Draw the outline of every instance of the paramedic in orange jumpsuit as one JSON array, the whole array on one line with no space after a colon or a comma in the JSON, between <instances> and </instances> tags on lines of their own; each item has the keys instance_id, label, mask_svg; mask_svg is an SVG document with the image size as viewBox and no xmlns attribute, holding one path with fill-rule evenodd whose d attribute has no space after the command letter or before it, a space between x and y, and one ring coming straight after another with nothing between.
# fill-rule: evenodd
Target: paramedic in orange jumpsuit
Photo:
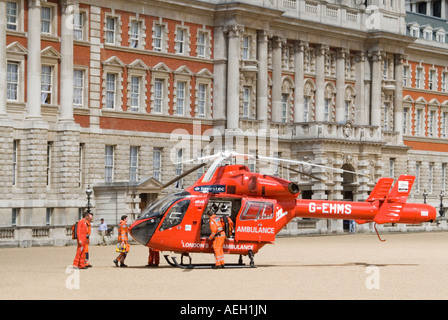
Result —
<instances>
[{"instance_id":1,"label":"paramedic in orange jumpsuit","mask_svg":"<svg viewBox=\"0 0 448 320\"><path fill-rule=\"evenodd\" d=\"M158 267L159 263L159 259L160 255L158 250L152 249L150 246L149 248L149 254L147 267Z\"/></svg>"},{"instance_id":2,"label":"paramedic in orange jumpsuit","mask_svg":"<svg viewBox=\"0 0 448 320\"><path fill-rule=\"evenodd\" d=\"M89 247L91 231L91 220L93 219L86 219L87 231L86 239L85 252L85 266L88 268L93 266L89 263ZM93 215L89 214L87 215L91 216Z\"/></svg>"},{"instance_id":3,"label":"paramedic in orange jumpsuit","mask_svg":"<svg viewBox=\"0 0 448 320\"><path fill-rule=\"evenodd\" d=\"M220 217L216 216L210 209L207 214L210 216L210 224L211 234L209 238L211 240L213 240L213 248L215 256L215 267L224 267L225 264L224 259L223 247L226 237L224 226L222 222ZM231 219L226 216L225 219L227 219L229 224L230 231L233 227L233 223Z\"/></svg>"},{"instance_id":4,"label":"paramedic in orange jumpsuit","mask_svg":"<svg viewBox=\"0 0 448 320\"><path fill-rule=\"evenodd\" d=\"M118 257L113 261L118 268L118 262L120 262L120 267L128 267L124 263L126 257L130 247L128 241L128 226L126 225L127 221L127 215L122 215L120 223L118 229L118 243L120 243L122 248L124 248L124 251L120 253Z\"/></svg>"},{"instance_id":5,"label":"paramedic in orange jumpsuit","mask_svg":"<svg viewBox=\"0 0 448 320\"><path fill-rule=\"evenodd\" d=\"M85 252L87 236L87 227L86 220L88 219L92 220L92 214L86 213L84 213L84 217L78 221L77 228L77 250L75 258L73 262L73 266L78 268L81 269L88 269L85 265Z\"/></svg>"}]
</instances>

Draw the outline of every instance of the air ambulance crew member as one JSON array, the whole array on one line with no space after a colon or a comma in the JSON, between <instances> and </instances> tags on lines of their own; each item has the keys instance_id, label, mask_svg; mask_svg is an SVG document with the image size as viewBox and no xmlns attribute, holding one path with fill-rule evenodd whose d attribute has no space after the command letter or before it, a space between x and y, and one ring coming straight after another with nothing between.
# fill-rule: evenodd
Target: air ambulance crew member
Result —
<instances>
[{"instance_id":1,"label":"air ambulance crew member","mask_svg":"<svg viewBox=\"0 0 448 320\"><path fill-rule=\"evenodd\" d=\"M85 265L85 250L87 230L86 219L87 221L88 217L93 215L86 213L84 213L83 218L78 221L77 226L77 250L75 258L73 262L73 266L78 268L81 269L87 269Z\"/></svg>"},{"instance_id":2,"label":"air ambulance crew member","mask_svg":"<svg viewBox=\"0 0 448 320\"><path fill-rule=\"evenodd\" d=\"M159 259L160 255L158 250L152 249L150 246L149 248L149 254L147 267L158 267L159 263Z\"/></svg>"},{"instance_id":3,"label":"air ambulance crew member","mask_svg":"<svg viewBox=\"0 0 448 320\"><path fill-rule=\"evenodd\" d=\"M211 234L209 238L211 240L213 240L213 248L215 256L215 267L224 267L225 264L224 259L223 247L226 237L224 226L220 217L216 216L210 209L207 213L210 217L210 226ZM229 224L229 229L233 229L233 222L226 215L225 219L227 219Z\"/></svg>"},{"instance_id":4,"label":"air ambulance crew member","mask_svg":"<svg viewBox=\"0 0 448 320\"><path fill-rule=\"evenodd\" d=\"M89 262L89 247L91 231L91 220L93 219L86 219L87 231L86 237L85 254L85 264L86 268L92 267L92 266ZM90 215L91 217L91 214Z\"/></svg>"},{"instance_id":5,"label":"air ambulance crew member","mask_svg":"<svg viewBox=\"0 0 448 320\"><path fill-rule=\"evenodd\" d=\"M120 262L120 267L128 267L124 263L126 257L130 247L128 241L128 226L126 225L127 221L127 215L122 215L120 223L118 229L118 242L121 246L122 250L117 258L113 261L118 268L118 262Z\"/></svg>"}]
</instances>

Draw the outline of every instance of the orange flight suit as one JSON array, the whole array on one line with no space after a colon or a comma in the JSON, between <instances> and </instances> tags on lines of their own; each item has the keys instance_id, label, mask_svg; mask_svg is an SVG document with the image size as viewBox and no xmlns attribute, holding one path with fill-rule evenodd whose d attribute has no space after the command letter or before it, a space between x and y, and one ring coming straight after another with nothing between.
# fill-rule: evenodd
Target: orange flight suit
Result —
<instances>
[{"instance_id":1,"label":"orange flight suit","mask_svg":"<svg viewBox=\"0 0 448 320\"><path fill-rule=\"evenodd\" d=\"M148 262L148 266L158 266L159 264L159 259L160 255L158 250L155 250L149 247L149 253Z\"/></svg>"},{"instance_id":2,"label":"orange flight suit","mask_svg":"<svg viewBox=\"0 0 448 320\"><path fill-rule=\"evenodd\" d=\"M125 222L126 221L121 220L118 229L118 243L124 243L125 251L126 252L121 252L117 258L115 259L119 262L123 264L130 247L128 243L128 227Z\"/></svg>"},{"instance_id":3,"label":"orange flight suit","mask_svg":"<svg viewBox=\"0 0 448 320\"><path fill-rule=\"evenodd\" d=\"M86 220L87 230L86 240L85 251L85 264L86 266L90 266L89 259L89 247L91 231L91 224L90 222Z\"/></svg>"},{"instance_id":4,"label":"orange flight suit","mask_svg":"<svg viewBox=\"0 0 448 320\"><path fill-rule=\"evenodd\" d=\"M213 240L213 248L215 256L215 266L224 266L225 263L224 260L223 246L226 238L223 222L220 220L222 219L214 214L210 218L210 224L211 234L209 238L211 240ZM227 219L230 226L229 229L233 228L233 222L227 217L224 218Z\"/></svg>"},{"instance_id":5,"label":"orange flight suit","mask_svg":"<svg viewBox=\"0 0 448 320\"><path fill-rule=\"evenodd\" d=\"M78 221L77 228L77 250L75 258L73 262L73 266L83 269L85 268L85 260L87 233L87 226L86 221L83 217L82 219Z\"/></svg>"}]
</instances>

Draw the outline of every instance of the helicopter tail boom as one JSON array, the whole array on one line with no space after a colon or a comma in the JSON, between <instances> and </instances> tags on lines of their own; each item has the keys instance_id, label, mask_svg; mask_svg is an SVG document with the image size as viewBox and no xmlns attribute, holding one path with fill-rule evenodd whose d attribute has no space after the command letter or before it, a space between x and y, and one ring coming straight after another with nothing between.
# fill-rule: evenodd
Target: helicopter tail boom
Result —
<instances>
[{"instance_id":1,"label":"helicopter tail boom","mask_svg":"<svg viewBox=\"0 0 448 320\"><path fill-rule=\"evenodd\" d=\"M297 200L296 205L296 217L335 219L355 220L359 223L376 222L377 224L392 223L399 223L416 224L434 221L436 217L436 209L432 206L425 204L406 203L414 181L416 177L407 175L402 175L390 190L394 180L390 178L384 178L380 179L365 202L337 201L315 200Z\"/></svg>"}]
</instances>

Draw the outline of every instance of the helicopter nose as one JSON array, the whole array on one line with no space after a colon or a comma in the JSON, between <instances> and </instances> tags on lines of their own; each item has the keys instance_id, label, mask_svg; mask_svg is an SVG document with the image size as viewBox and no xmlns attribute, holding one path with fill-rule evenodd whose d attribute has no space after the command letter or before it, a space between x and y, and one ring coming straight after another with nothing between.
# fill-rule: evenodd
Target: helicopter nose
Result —
<instances>
[{"instance_id":1,"label":"helicopter nose","mask_svg":"<svg viewBox=\"0 0 448 320\"><path fill-rule=\"evenodd\" d=\"M157 227L160 221L160 218L151 218L149 219L141 220L137 220L133 223L129 229L129 231L132 237L138 242L146 246L149 242Z\"/></svg>"}]
</instances>

